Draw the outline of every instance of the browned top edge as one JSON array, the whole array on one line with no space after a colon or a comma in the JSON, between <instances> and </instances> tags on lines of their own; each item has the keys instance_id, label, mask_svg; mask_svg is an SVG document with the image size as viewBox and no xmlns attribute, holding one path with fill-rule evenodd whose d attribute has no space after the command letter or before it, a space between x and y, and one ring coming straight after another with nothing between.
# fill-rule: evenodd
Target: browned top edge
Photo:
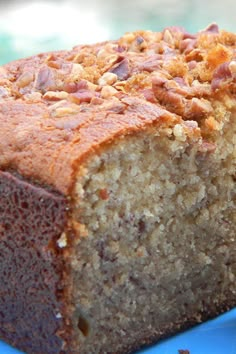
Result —
<instances>
[{"instance_id":1,"label":"browned top edge","mask_svg":"<svg viewBox=\"0 0 236 354\"><path fill-rule=\"evenodd\" d=\"M236 58L236 35L222 30L214 24L194 35L178 27L168 27L161 32L139 31L126 34L117 41L113 41L75 47L70 51L64 51L42 54L8 64L0 69L0 168L4 170L12 169L25 177L51 186L64 194L69 195L74 182L75 172L81 162L88 156L119 137L139 132L150 127L182 125L189 139L201 138L211 142L216 132L222 129L222 122L227 111L235 108Z\"/></svg>"}]
</instances>

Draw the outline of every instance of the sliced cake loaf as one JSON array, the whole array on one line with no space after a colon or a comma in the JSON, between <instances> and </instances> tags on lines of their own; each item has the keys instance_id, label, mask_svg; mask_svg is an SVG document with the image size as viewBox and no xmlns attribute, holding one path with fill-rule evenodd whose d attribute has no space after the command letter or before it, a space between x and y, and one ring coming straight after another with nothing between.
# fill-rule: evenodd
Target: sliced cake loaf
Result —
<instances>
[{"instance_id":1,"label":"sliced cake loaf","mask_svg":"<svg viewBox=\"0 0 236 354\"><path fill-rule=\"evenodd\" d=\"M70 51L43 54L8 64L0 69L0 337L6 341L27 353L38 354L70 353L83 354L127 353L215 316L236 305L236 184L236 35L219 29L216 25L212 25L194 36L179 28L171 27L159 32L141 31L127 34L118 40L87 46L79 46Z\"/></svg>"}]
</instances>

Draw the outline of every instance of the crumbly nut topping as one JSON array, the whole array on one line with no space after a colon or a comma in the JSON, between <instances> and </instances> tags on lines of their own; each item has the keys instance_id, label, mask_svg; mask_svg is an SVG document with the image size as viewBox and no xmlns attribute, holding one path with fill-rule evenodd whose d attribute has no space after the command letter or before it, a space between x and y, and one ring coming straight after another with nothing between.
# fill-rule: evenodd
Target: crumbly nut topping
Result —
<instances>
[{"instance_id":1,"label":"crumbly nut topping","mask_svg":"<svg viewBox=\"0 0 236 354\"><path fill-rule=\"evenodd\" d=\"M28 102L40 102L48 107L51 115L58 117L92 109L98 110L110 105L116 111L117 102L132 95L157 106L161 106L171 113L181 116L185 121L196 121L203 131L208 130L218 130L227 109L235 105L236 82L236 35L219 29L214 23L204 30L194 35L187 33L183 28L175 27L166 28L161 32L139 31L126 34L117 41L103 43L87 46L78 46L68 52L61 52L38 56L33 58L30 67L29 60L20 62L17 67L9 64L0 69L0 100L6 100L19 99ZM221 101L221 107L216 110L214 106L216 100ZM179 127L174 130L174 135L178 137ZM55 101L61 102L60 106L55 107Z\"/></svg>"}]
</instances>

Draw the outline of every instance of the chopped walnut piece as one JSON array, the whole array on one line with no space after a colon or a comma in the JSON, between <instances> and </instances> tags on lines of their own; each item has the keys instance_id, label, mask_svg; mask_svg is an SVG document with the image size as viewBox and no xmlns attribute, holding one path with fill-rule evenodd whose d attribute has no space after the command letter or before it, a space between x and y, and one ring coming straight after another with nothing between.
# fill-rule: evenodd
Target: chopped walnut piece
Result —
<instances>
[{"instance_id":1,"label":"chopped walnut piece","mask_svg":"<svg viewBox=\"0 0 236 354\"><path fill-rule=\"evenodd\" d=\"M95 95L95 92L94 92L90 90L82 90L75 93L73 93L69 95L69 99L73 102L77 104L84 103L89 103Z\"/></svg>"},{"instance_id":2,"label":"chopped walnut piece","mask_svg":"<svg viewBox=\"0 0 236 354\"><path fill-rule=\"evenodd\" d=\"M36 76L35 83L35 89L43 92L47 91L54 83L55 86L53 71L47 66L42 66L39 70Z\"/></svg>"},{"instance_id":3,"label":"chopped walnut piece","mask_svg":"<svg viewBox=\"0 0 236 354\"><path fill-rule=\"evenodd\" d=\"M197 64L198 63L194 60L193 60L189 62L188 61L188 66L190 71L195 68L196 68Z\"/></svg>"},{"instance_id":4,"label":"chopped walnut piece","mask_svg":"<svg viewBox=\"0 0 236 354\"><path fill-rule=\"evenodd\" d=\"M152 87L154 95L158 102L164 106L165 106L165 108L171 112L181 115L183 115L185 107L185 103L184 98L183 96L179 94L167 89L164 85L165 80L162 84L155 79L157 78L154 78L152 83Z\"/></svg>"},{"instance_id":5,"label":"chopped walnut piece","mask_svg":"<svg viewBox=\"0 0 236 354\"><path fill-rule=\"evenodd\" d=\"M93 83L88 81L88 88L93 91L97 91L99 87L99 86Z\"/></svg>"},{"instance_id":6,"label":"chopped walnut piece","mask_svg":"<svg viewBox=\"0 0 236 354\"><path fill-rule=\"evenodd\" d=\"M141 91L141 92L147 101L151 102L152 103L157 103L157 101L156 97L155 97L152 89L147 89L149 88L142 90Z\"/></svg>"},{"instance_id":7,"label":"chopped walnut piece","mask_svg":"<svg viewBox=\"0 0 236 354\"><path fill-rule=\"evenodd\" d=\"M169 26L164 29L167 30L171 33L172 38L174 39L174 43L177 48L178 48L180 41L184 38L193 38L193 35L190 34L186 32L186 31L183 27L179 26Z\"/></svg>"},{"instance_id":8,"label":"chopped walnut piece","mask_svg":"<svg viewBox=\"0 0 236 354\"><path fill-rule=\"evenodd\" d=\"M115 113L119 114L123 114L125 113L126 105L120 101L117 97L113 96L112 98L111 96L109 100L104 100L104 101L99 107L99 111L103 111Z\"/></svg>"},{"instance_id":9,"label":"chopped walnut piece","mask_svg":"<svg viewBox=\"0 0 236 354\"><path fill-rule=\"evenodd\" d=\"M70 75L69 76L69 80L67 81L73 81L80 80L82 77L83 79L84 69L81 64L75 63L73 63Z\"/></svg>"},{"instance_id":10,"label":"chopped walnut piece","mask_svg":"<svg viewBox=\"0 0 236 354\"><path fill-rule=\"evenodd\" d=\"M95 105L100 105L104 103L104 99L103 99L100 97L95 96L91 99L90 104Z\"/></svg>"},{"instance_id":11,"label":"chopped walnut piece","mask_svg":"<svg viewBox=\"0 0 236 354\"><path fill-rule=\"evenodd\" d=\"M118 82L114 84L114 88L118 90L119 91L126 93L126 89L127 83L126 81L118 81Z\"/></svg>"},{"instance_id":12,"label":"chopped walnut piece","mask_svg":"<svg viewBox=\"0 0 236 354\"><path fill-rule=\"evenodd\" d=\"M117 53L117 51L118 45L116 43L108 42L109 43L104 43L106 44L98 48L97 54L97 58L100 59L105 60L109 55Z\"/></svg>"},{"instance_id":13,"label":"chopped walnut piece","mask_svg":"<svg viewBox=\"0 0 236 354\"><path fill-rule=\"evenodd\" d=\"M117 54L109 54L108 56L103 59L98 59L98 65L101 70L101 72L106 72L114 65L120 61L120 56Z\"/></svg>"},{"instance_id":14,"label":"chopped walnut piece","mask_svg":"<svg viewBox=\"0 0 236 354\"><path fill-rule=\"evenodd\" d=\"M112 68L108 71L117 75L118 79L122 81L128 79L128 78L130 74L129 62L128 59L125 58L117 64Z\"/></svg>"},{"instance_id":15,"label":"chopped walnut piece","mask_svg":"<svg viewBox=\"0 0 236 354\"><path fill-rule=\"evenodd\" d=\"M152 85L155 87L163 87L164 85L168 80L165 76L158 73L159 74L157 74L154 76L152 76Z\"/></svg>"},{"instance_id":16,"label":"chopped walnut piece","mask_svg":"<svg viewBox=\"0 0 236 354\"><path fill-rule=\"evenodd\" d=\"M208 96L211 94L211 87L209 83L201 83L197 80L193 80L191 87L191 91L193 96L195 95L199 97Z\"/></svg>"},{"instance_id":17,"label":"chopped walnut piece","mask_svg":"<svg viewBox=\"0 0 236 354\"><path fill-rule=\"evenodd\" d=\"M209 101L208 101L204 99L200 99L195 97L188 101L188 102L185 109L185 114L183 115L189 119L193 119L197 120L204 117L205 116L213 111L213 109Z\"/></svg>"},{"instance_id":18,"label":"chopped walnut piece","mask_svg":"<svg viewBox=\"0 0 236 354\"><path fill-rule=\"evenodd\" d=\"M88 81L83 79L84 80L80 80L77 84L77 88L76 91L87 90L89 88L88 85Z\"/></svg>"},{"instance_id":19,"label":"chopped walnut piece","mask_svg":"<svg viewBox=\"0 0 236 354\"><path fill-rule=\"evenodd\" d=\"M183 96L184 97L191 95L191 91L190 87L186 84L182 78L178 77L177 77L172 80L166 81L165 86L164 84L165 89L172 91Z\"/></svg>"},{"instance_id":20,"label":"chopped walnut piece","mask_svg":"<svg viewBox=\"0 0 236 354\"><path fill-rule=\"evenodd\" d=\"M114 96L118 91L115 88L111 86L106 85L108 86L103 86L101 92L101 97L106 99L107 98Z\"/></svg>"},{"instance_id":21,"label":"chopped walnut piece","mask_svg":"<svg viewBox=\"0 0 236 354\"><path fill-rule=\"evenodd\" d=\"M24 99L27 101L37 103L35 102L40 102L42 98L42 94L39 92L32 92L24 95Z\"/></svg>"},{"instance_id":22,"label":"chopped walnut piece","mask_svg":"<svg viewBox=\"0 0 236 354\"><path fill-rule=\"evenodd\" d=\"M215 70L213 74L213 78L211 83L211 87L213 91L217 90L218 89L223 88L226 84L232 80L232 73L229 67L229 61L218 66L216 70Z\"/></svg>"},{"instance_id":23,"label":"chopped walnut piece","mask_svg":"<svg viewBox=\"0 0 236 354\"><path fill-rule=\"evenodd\" d=\"M51 115L58 118L67 116L68 115L77 114L79 111L79 106L68 102L64 100L65 101L60 101L54 104L49 107L49 111Z\"/></svg>"},{"instance_id":24,"label":"chopped walnut piece","mask_svg":"<svg viewBox=\"0 0 236 354\"><path fill-rule=\"evenodd\" d=\"M120 42L121 45L125 45L130 46L131 44L135 39L136 34L131 32L128 32L126 33L121 37Z\"/></svg>"},{"instance_id":25,"label":"chopped walnut piece","mask_svg":"<svg viewBox=\"0 0 236 354\"><path fill-rule=\"evenodd\" d=\"M29 85L34 79L34 74L32 72L28 72L28 71L20 75L21 76L17 79L16 83L19 88L23 88Z\"/></svg>"},{"instance_id":26,"label":"chopped walnut piece","mask_svg":"<svg viewBox=\"0 0 236 354\"><path fill-rule=\"evenodd\" d=\"M110 85L114 84L117 80L117 75L115 73L109 72L107 72L103 74L98 81L98 84L101 86Z\"/></svg>"},{"instance_id":27,"label":"chopped walnut piece","mask_svg":"<svg viewBox=\"0 0 236 354\"><path fill-rule=\"evenodd\" d=\"M57 61L53 60L49 60L48 62L47 60L47 65L52 68L59 69L61 68L61 63L60 63Z\"/></svg>"},{"instance_id":28,"label":"chopped walnut piece","mask_svg":"<svg viewBox=\"0 0 236 354\"><path fill-rule=\"evenodd\" d=\"M45 99L55 101L59 100L63 100L67 98L69 94L67 92L63 91L49 91L47 92L43 95L44 100Z\"/></svg>"},{"instance_id":29,"label":"chopped walnut piece","mask_svg":"<svg viewBox=\"0 0 236 354\"><path fill-rule=\"evenodd\" d=\"M215 23L213 23L211 24L204 29L203 32L208 32L217 33L218 35L219 31L219 28L217 24Z\"/></svg>"},{"instance_id":30,"label":"chopped walnut piece","mask_svg":"<svg viewBox=\"0 0 236 354\"><path fill-rule=\"evenodd\" d=\"M163 33L163 37L164 41L170 45L170 46L174 46L175 45L175 41L173 36L169 29L165 29Z\"/></svg>"},{"instance_id":31,"label":"chopped walnut piece","mask_svg":"<svg viewBox=\"0 0 236 354\"><path fill-rule=\"evenodd\" d=\"M63 86L63 91L70 93L73 93L77 91L78 87L77 83L75 82L66 82Z\"/></svg>"},{"instance_id":32,"label":"chopped walnut piece","mask_svg":"<svg viewBox=\"0 0 236 354\"><path fill-rule=\"evenodd\" d=\"M138 35L131 44L129 50L129 51L136 52L141 52L147 48L147 43L144 38L140 35Z\"/></svg>"},{"instance_id":33,"label":"chopped walnut piece","mask_svg":"<svg viewBox=\"0 0 236 354\"><path fill-rule=\"evenodd\" d=\"M163 59L161 55L159 54L153 54L149 56L144 60L144 61L139 64L138 65L138 69L141 71L145 71L150 72L150 73L159 69L160 69L163 62Z\"/></svg>"},{"instance_id":34,"label":"chopped walnut piece","mask_svg":"<svg viewBox=\"0 0 236 354\"><path fill-rule=\"evenodd\" d=\"M197 40L196 39L186 38L187 39L183 39L180 43L180 46L179 47L181 52L185 52L183 53L188 54L190 53L195 49L197 42Z\"/></svg>"},{"instance_id":35,"label":"chopped walnut piece","mask_svg":"<svg viewBox=\"0 0 236 354\"><path fill-rule=\"evenodd\" d=\"M203 52L199 49L197 48L192 50L190 47L191 50L187 52L185 58L186 62L192 61L195 60L193 61L199 62L203 61L204 57L204 56Z\"/></svg>"}]
</instances>

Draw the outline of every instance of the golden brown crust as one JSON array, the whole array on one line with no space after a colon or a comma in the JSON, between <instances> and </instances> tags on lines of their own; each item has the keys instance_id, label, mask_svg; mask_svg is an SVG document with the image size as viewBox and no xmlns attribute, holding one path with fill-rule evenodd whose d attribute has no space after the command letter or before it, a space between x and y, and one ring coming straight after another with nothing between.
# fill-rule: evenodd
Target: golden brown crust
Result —
<instances>
[{"instance_id":1,"label":"golden brown crust","mask_svg":"<svg viewBox=\"0 0 236 354\"><path fill-rule=\"evenodd\" d=\"M15 169L21 174L25 176L53 186L63 193L67 193L71 185L73 178L73 173L76 166L86 155L99 147L102 143L111 141L115 136L129 133L129 131L139 130L156 121L171 118L163 110L158 107L140 103L140 113L139 115L132 111L132 106L126 109L126 114L109 113L101 111L92 111L70 116L65 116L59 120L55 118L50 117L46 108L41 103L37 104L28 104L13 101L4 106L3 103L0 107L0 117L2 124L2 128L0 132L0 161L1 169Z\"/></svg>"},{"instance_id":2,"label":"golden brown crust","mask_svg":"<svg viewBox=\"0 0 236 354\"><path fill-rule=\"evenodd\" d=\"M0 169L14 169L23 175L53 186L66 195L73 183L73 177L78 164L85 156L117 137L161 123L172 127L177 123L182 125L190 138L201 135L211 143L211 136L222 127L222 121L226 110L232 108L235 104L236 76L236 34L220 31L216 25L212 25L195 35L190 35L180 28L171 27L159 32L142 31L126 34L120 40L88 46L79 46L70 51L43 54L8 64L0 69ZM224 104L213 114L220 99Z\"/></svg>"}]
</instances>

